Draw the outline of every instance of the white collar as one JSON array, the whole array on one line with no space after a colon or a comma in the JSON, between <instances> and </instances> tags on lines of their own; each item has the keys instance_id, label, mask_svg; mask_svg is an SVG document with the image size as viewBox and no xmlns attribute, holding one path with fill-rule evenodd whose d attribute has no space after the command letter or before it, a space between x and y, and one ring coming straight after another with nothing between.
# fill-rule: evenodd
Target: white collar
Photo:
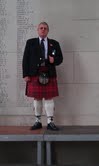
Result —
<instances>
[{"instance_id":1,"label":"white collar","mask_svg":"<svg viewBox=\"0 0 99 166\"><path fill-rule=\"evenodd\" d=\"M44 39L45 43L47 41L47 37L45 37ZM42 38L40 36L39 39L41 43Z\"/></svg>"}]
</instances>

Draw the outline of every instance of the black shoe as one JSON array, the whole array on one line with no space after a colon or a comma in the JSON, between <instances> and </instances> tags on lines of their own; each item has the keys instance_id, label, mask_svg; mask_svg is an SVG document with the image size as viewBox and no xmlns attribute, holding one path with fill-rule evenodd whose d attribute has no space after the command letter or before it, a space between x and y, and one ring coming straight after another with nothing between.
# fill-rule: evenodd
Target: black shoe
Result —
<instances>
[{"instance_id":1,"label":"black shoe","mask_svg":"<svg viewBox=\"0 0 99 166\"><path fill-rule=\"evenodd\" d=\"M31 130L41 129L42 127L42 123L38 122L34 122L36 123L31 127Z\"/></svg>"},{"instance_id":2,"label":"black shoe","mask_svg":"<svg viewBox=\"0 0 99 166\"><path fill-rule=\"evenodd\" d=\"M56 131L60 129L57 127L56 126L53 122L51 122L47 125L47 129L50 130Z\"/></svg>"}]
</instances>

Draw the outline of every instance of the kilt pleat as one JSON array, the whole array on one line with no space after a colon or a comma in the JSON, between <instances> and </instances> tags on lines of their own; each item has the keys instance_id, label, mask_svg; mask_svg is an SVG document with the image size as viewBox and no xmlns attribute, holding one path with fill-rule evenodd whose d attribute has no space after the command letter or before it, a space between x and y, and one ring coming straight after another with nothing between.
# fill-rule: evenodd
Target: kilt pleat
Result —
<instances>
[{"instance_id":1,"label":"kilt pleat","mask_svg":"<svg viewBox=\"0 0 99 166\"><path fill-rule=\"evenodd\" d=\"M26 87L26 94L28 97L32 97L38 99L43 99L41 98L49 99L54 97L59 96L57 82L56 76L55 78L50 78L49 83L45 85L40 84L38 78L39 80L38 76L33 76L29 82L27 82Z\"/></svg>"}]
</instances>

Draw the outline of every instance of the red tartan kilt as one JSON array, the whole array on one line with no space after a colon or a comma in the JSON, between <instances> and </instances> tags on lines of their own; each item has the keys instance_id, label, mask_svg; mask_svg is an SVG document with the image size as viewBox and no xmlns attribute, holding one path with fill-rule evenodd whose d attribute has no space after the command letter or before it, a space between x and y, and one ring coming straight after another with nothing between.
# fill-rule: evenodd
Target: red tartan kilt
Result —
<instances>
[{"instance_id":1,"label":"red tartan kilt","mask_svg":"<svg viewBox=\"0 0 99 166\"><path fill-rule=\"evenodd\" d=\"M43 99L41 98L49 99L55 97L59 95L58 91L57 80L56 78L50 78L49 83L45 85L40 84L38 78L38 76L33 76L32 78L31 76L31 81L27 82L26 87L26 94L28 97L32 97L38 99Z\"/></svg>"}]
</instances>

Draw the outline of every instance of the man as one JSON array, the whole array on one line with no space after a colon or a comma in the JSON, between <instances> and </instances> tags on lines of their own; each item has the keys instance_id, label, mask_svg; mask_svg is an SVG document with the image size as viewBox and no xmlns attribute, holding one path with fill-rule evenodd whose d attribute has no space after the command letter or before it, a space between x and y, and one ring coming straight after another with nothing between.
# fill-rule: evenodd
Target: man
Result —
<instances>
[{"instance_id":1,"label":"man","mask_svg":"<svg viewBox=\"0 0 99 166\"><path fill-rule=\"evenodd\" d=\"M55 66L61 64L63 60L63 58L60 46L58 42L52 39L49 39L47 36L49 31L49 27L47 23L45 22L41 22L38 26L37 30L38 34L38 38L34 38L27 40L24 52L23 59L23 64L22 62L23 70L23 77L26 82L26 95L29 97L33 97L34 99L34 108L36 120L35 124L30 128L33 130L34 130L42 128L41 118L42 110L43 105L47 115L47 129L52 130L58 130L58 128L54 123L54 118L53 120L54 112L54 103L53 98L59 95L58 93L57 80L56 70ZM42 103L42 99L44 99L44 106Z\"/></svg>"}]
</instances>

